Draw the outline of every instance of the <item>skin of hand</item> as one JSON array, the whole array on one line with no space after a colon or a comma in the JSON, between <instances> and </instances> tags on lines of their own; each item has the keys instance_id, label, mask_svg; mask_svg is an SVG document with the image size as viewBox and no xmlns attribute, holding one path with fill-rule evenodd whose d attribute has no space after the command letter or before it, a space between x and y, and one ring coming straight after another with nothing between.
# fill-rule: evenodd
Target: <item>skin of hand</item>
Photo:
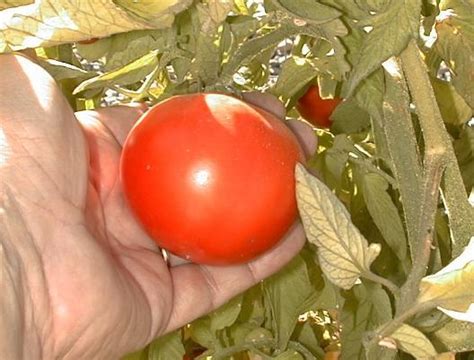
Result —
<instances>
[{"instance_id":1,"label":"skin of hand","mask_svg":"<svg viewBox=\"0 0 474 360\"><path fill-rule=\"evenodd\" d=\"M225 267L185 264L170 266L164 261L161 252L132 216L124 200L118 174L121 146L134 123L145 110L144 106L107 108L74 114L52 78L37 64L20 55L0 55L0 242L2 277L0 332L0 353L8 359L116 359L127 353L141 348L158 336L173 330L218 307L234 296L276 272L300 251L306 239L301 224L296 222L281 242L269 252L247 264ZM280 116L284 115L284 107L272 97L247 94L245 99ZM312 130L299 124L291 124L306 153L314 151L316 144Z\"/></svg>"}]
</instances>

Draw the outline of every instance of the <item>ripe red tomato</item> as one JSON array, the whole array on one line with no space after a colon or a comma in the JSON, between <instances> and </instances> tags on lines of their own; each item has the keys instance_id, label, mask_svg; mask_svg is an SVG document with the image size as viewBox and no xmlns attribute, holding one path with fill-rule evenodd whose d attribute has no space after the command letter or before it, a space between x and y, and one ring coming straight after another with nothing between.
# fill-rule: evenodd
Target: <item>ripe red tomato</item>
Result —
<instances>
[{"instance_id":1,"label":"ripe red tomato","mask_svg":"<svg viewBox=\"0 0 474 360\"><path fill-rule=\"evenodd\" d=\"M121 161L121 177L125 194L131 208L150 236L162 247L177 255L197 263L216 264L228 264L248 261L274 246L287 231L296 218L297 212L295 194L294 168L297 162L303 159L302 151L293 133L277 118L263 110L255 108L234 97L218 94L193 94L173 97L156 105L145 114L132 130L125 143Z\"/></svg>"},{"instance_id":2,"label":"ripe red tomato","mask_svg":"<svg viewBox=\"0 0 474 360\"><path fill-rule=\"evenodd\" d=\"M327 128L331 126L330 116L334 110L341 101L339 98L331 99L322 99L320 96L318 87L312 84L308 89L304 95L298 100L297 109L303 118L310 122L312 124L316 126Z\"/></svg>"}]
</instances>

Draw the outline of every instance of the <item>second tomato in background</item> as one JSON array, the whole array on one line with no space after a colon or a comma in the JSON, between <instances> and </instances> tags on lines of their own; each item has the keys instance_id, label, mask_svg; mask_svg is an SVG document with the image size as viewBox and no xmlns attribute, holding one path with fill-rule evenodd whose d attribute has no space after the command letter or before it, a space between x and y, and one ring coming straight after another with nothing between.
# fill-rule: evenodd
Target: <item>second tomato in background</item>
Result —
<instances>
[{"instance_id":1,"label":"second tomato in background","mask_svg":"<svg viewBox=\"0 0 474 360\"><path fill-rule=\"evenodd\" d=\"M319 93L319 89L316 85L311 85L303 96L298 101L296 107L303 118L312 124L318 127L329 128L331 124L330 116L337 106L342 101L340 98L330 99L322 99Z\"/></svg>"}]
</instances>

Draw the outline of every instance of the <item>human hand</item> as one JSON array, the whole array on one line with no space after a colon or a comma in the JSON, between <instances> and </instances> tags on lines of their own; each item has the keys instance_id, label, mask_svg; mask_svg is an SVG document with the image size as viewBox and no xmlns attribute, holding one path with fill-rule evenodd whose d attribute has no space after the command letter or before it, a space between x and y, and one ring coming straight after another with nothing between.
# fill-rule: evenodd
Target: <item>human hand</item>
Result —
<instances>
[{"instance_id":1,"label":"human hand","mask_svg":"<svg viewBox=\"0 0 474 360\"><path fill-rule=\"evenodd\" d=\"M114 107L74 114L54 82L44 70L24 57L3 54L0 58L0 120L0 229L2 249L5 260L1 266L7 275L1 302L9 314L0 320L0 339L6 343L0 347L7 358L62 358L113 359L144 346L158 336L181 326L225 303L229 299L277 271L299 251L304 243L304 233L300 224L296 223L278 245L266 254L247 264L225 267L190 264L169 267L158 248L136 222L125 203L118 175L121 146L129 130L145 109L138 107ZM271 98L252 95L247 100L282 116L285 110ZM303 146L308 152L315 146L313 134L296 124Z\"/></svg>"}]
</instances>

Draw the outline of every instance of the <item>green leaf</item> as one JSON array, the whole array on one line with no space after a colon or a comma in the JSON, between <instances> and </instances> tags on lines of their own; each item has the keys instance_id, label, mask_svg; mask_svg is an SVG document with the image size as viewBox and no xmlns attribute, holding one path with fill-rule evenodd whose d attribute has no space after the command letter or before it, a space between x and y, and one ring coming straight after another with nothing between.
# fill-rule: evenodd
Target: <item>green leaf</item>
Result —
<instances>
[{"instance_id":1,"label":"green leaf","mask_svg":"<svg viewBox=\"0 0 474 360\"><path fill-rule=\"evenodd\" d=\"M347 97L353 92L360 82L378 68L381 64L392 56L397 55L405 48L411 38L418 36L421 8L421 0L414 0L412 1L391 1L391 6L387 6L382 12L378 13L366 21L365 25L369 27L370 32L364 36L358 59L354 64L354 68L351 73L344 92L344 97Z\"/></svg>"},{"instance_id":2,"label":"green leaf","mask_svg":"<svg viewBox=\"0 0 474 360\"><path fill-rule=\"evenodd\" d=\"M245 293L243 298L241 310L238 321L244 323L251 323L259 326L263 324L264 320L265 311L263 301L263 291L261 286L257 285L252 288Z\"/></svg>"},{"instance_id":3,"label":"green leaf","mask_svg":"<svg viewBox=\"0 0 474 360\"><path fill-rule=\"evenodd\" d=\"M356 134L367 130L370 126L370 117L368 113L359 106L357 104L354 98L350 98L338 105L331 115L332 124L331 127L331 132L335 134Z\"/></svg>"},{"instance_id":4,"label":"green leaf","mask_svg":"<svg viewBox=\"0 0 474 360\"><path fill-rule=\"evenodd\" d=\"M84 70L78 67L71 64L51 59L44 60L40 60L39 62L42 67L52 76L53 76L56 81L60 81L66 79L87 79L95 76L95 74Z\"/></svg>"},{"instance_id":5,"label":"green leaf","mask_svg":"<svg viewBox=\"0 0 474 360\"><path fill-rule=\"evenodd\" d=\"M394 61L389 63L391 72L386 72L385 77L386 86L383 107L383 118L379 118L382 135L386 143L391 168L397 183L403 208L408 240L411 252L411 260L414 261L414 251L418 237L418 218L422 204L423 184L421 183L422 171L419 150L415 131L409 109L410 98L407 86L402 76L397 63Z\"/></svg>"},{"instance_id":6,"label":"green leaf","mask_svg":"<svg viewBox=\"0 0 474 360\"><path fill-rule=\"evenodd\" d=\"M237 323L230 327L228 331L229 336L232 340L232 342L236 344L240 344L245 343L247 339L252 332L258 328L255 324L251 323L247 323L243 322L244 323Z\"/></svg>"},{"instance_id":7,"label":"green leaf","mask_svg":"<svg viewBox=\"0 0 474 360\"><path fill-rule=\"evenodd\" d=\"M435 349L427 337L421 332L415 328L405 324L402 324L389 338L394 340L399 348L404 351L412 355L417 359L424 359L428 360L437 355L437 353Z\"/></svg>"},{"instance_id":8,"label":"green leaf","mask_svg":"<svg viewBox=\"0 0 474 360\"><path fill-rule=\"evenodd\" d=\"M143 79L144 78L157 68L159 62L156 51L152 51L139 59L119 69L105 73L83 82L74 90L74 94L77 94L85 90L109 86L110 84L119 85L126 85L134 83Z\"/></svg>"},{"instance_id":9,"label":"green leaf","mask_svg":"<svg viewBox=\"0 0 474 360\"><path fill-rule=\"evenodd\" d=\"M315 177L309 174L301 165L297 165L296 171L297 191L297 201L300 214L309 241L318 247L318 259L324 274L336 285L344 289L350 289L364 272L369 271L371 264L380 252L380 245L376 244L368 245L367 241L352 223L348 211L335 195L320 181Z\"/></svg>"},{"instance_id":10,"label":"green leaf","mask_svg":"<svg viewBox=\"0 0 474 360\"><path fill-rule=\"evenodd\" d=\"M407 241L401 219L396 206L387 191L389 184L383 177L375 173L365 173L362 179L362 192L369 212L375 223L384 237L387 243L401 261L405 260L407 253Z\"/></svg>"},{"instance_id":11,"label":"green leaf","mask_svg":"<svg viewBox=\"0 0 474 360\"><path fill-rule=\"evenodd\" d=\"M420 293L418 299L418 303L433 303L450 316L462 320L470 320L474 322L474 239L473 236L468 246L461 255L456 258L447 266L439 271L435 274L423 278L420 285Z\"/></svg>"},{"instance_id":12,"label":"green leaf","mask_svg":"<svg viewBox=\"0 0 474 360\"><path fill-rule=\"evenodd\" d=\"M308 321L303 324L304 325L299 325L298 329L294 333L292 338L300 343L312 352L311 353L315 355L317 359L324 359L324 349L320 346L319 341L320 341L316 335L314 326Z\"/></svg>"},{"instance_id":13,"label":"green leaf","mask_svg":"<svg viewBox=\"0 0 474 360\"><path fill-rule=\"evenodd\" d=\"M326 151L324 160L326 168L329 173L334 179L336 182L336 189L340 190L341 186L342 178L344 171L345 171L350 152L354 149L354 145L348 138L345 134L335 135L333 146Z\"/></svg>"},{"instance_id":14,"label":"green leaf","mask_svg":"<svg viewBox=\"0 0 474 360\"><path fill-rule=\"evenodd\" d=\"M218 1L211 1L208 5L200 4L197 5L198 13L200 24L200 28L197 39L195 58L193 62L192 69L194 76L202 81L204 86L214 85L217 82L221 66L222 61L220 49L220 38L218 33L220 22L224 20L231 7L230 3L224 2L217 6ZM223 6L227 3L228 8Z\"/></svg>"},{"instance_id":15,"label":"green leaf","mask_svg":"<svg viewBox=\"0 0 474 360\"><path fill-rule=\"evenodd\" d=\"M220 330L230 326L235 323L240 313L242 304L242 295L236 297L209 315L211 322L210 326L212 331Z\"/></svg>"},{"instance_id":16,"label":"green leaf","mask_svg":"<svg viewBox=\"0 0 474 360\"><path fill-rule=\"evenodd\" d=\"M365 360L365 351L363 347L363 339L366 332L372 330L392 319L390 300L386 292L379 285L363 283L354 287L352 292L343 293L345 300L341 315L342 328L341 339L342 348L341 349L341 360L352 360L356 359ZM390 358L388 357L381 357L384 359ZM389 352L384 352L386 356Z\"/></svg>"},{"instance_id":17,"label":"green leaf","mask_svg":"<svg viewBox=\"0 0 474 360\"><path fill-rule=\"evenodd\" d=\"M474 338L472 335L474 332L474 323L464 322L462 321L452 320L440 329L429 335L431 340L437 349L442 349L442 351L465 352L474 351Z\"/></svg>"},{"instance_id":18,"label":"green leaf","mask_svg":"<svg viewBox=\"0 0 474 360\"><path fill-rule=\"evenodd\" d=\"M304 313L308 311L311 311L323 309L326 310L337 309L338 305L338 296L337 289L332 283L325 279L325 285L321 291L314 291L306 300L302 305L300 313Z\"/></svg>"},{"instance_id":19,"label":"green leaf","mask_svg":"<svg viewBox=\"0 0 474 360\"><path fill-rule=\"evenodd\" d=\"M474 128L465 126L463 129L459 137L454 143L454 148L466 189L469 191L474 188ZM454 244L455 248L461 244Z\"/></svg>"},{"instance_id":20,"label":"green leaf","mask_svg":"<svg viewBox=\"0 0 474 360\"><path fill-rule=\"evenodd\" d=\"M182 359L185 353L185 349L181 337L181 333L179 330L159 338L149 345L149 352L148 359L159 360Z\"/></svg>"},{"instance_id":21,"label":"green leaf","mask_svg":"<svg viewBox=\"0 0 474 360\"><path fill-rule=\"evenodd\" d=\"M264 291L267 303L271 309L273 322L273 327L278 344L278 348L285 349L296 325L301 307L301 306L312 292L312 289L305 263L299 255L292 262L276 275L272 277L264 282Z\"/></svg>"},{"instance_id":22,"label":"green leaf","mask_svg":"<svg viewBox=\"0 0 474 360\"><path fill-rule=\"evenodd\" d=\"M189 325L189 331L191 339L198 344L208 349L214 349L220 347L219 341L215 332L211 331L211 319L207 316L194 321L194 322Z\"/></svg>"},{"instance_id":23,"label":"green leaf","mask_svg":"<svg viewBox=\"0 0 474 360\"><path fill-rule=\"evenodd\" d=\"M433 48L445 62L450 69L453 77L452 82L458 92L471 107L474 108L474 83L472 79L472 55L474 52L474 27L472 19L472 2L461 0L444 0L440 2L440 8L443 12L443 18L436 24L437 38Z\"/></svg>"},{"instance_id":24,"label":"green leaf","mask_svg":"<svg viewBox=\"0 0 474 360\"><path fill-rule=\"evenodd\" d=\"M324 5L313 0L274 0L273 3L278 5L295 16L307 21L318 23L318 24L327 22L337 18L342 14L334 8Z\"/></svg>"},{"instance_id":25,"label":"green leaf","mask_svg":"<svg viewBox=\"0 0 474 360\"><path fill-rule=\"evenodd\" d=\"M272 94L282 99L284 103L298 94L316 77L317 73L311 62L304 58L293 56L283 63L282 68L277 81L271 91Z\"/></svg>"},{"instance_id":26,"label":"green leaf","mask_svg":"<svg viewBox=\"0 0 474 360\"><path fill-rule=\"evenodd\" d=\"M134 31L120 34L116 34L88 45L77 44L77 50L81 57L93 61L101 58L105 59L104 70L109 71L120 68L144 56L153 50L163 53L168 46L169 41L175 43L176 40L171 29L165 29L163 30L150 30Z\"/></svg>"},{"instance_id":27,"label":"green leaf","mask_svg":"<svg viewBox=\"0 0 474 360\"><path fill-rule=\"evenodd\" d=\"M469 106L457 92L454 86L447 82L431 78L431 80L441 114L445 123L457 126L466 123L473 115L472 109Z\"/></svg>"},{"instance_id":28,"label":"green leaf","mask_svg":"<svg viewBox=\"0 0 474 360\"><path fill-rule=\"evenodd\" d=\"M279 360L305 360L305 359L301 354L294 350L288 350L275 357L274 359Z\"/></svg>"},{"instance_id":29,"label":"green leaf","mask_svg":"<svg viewBox=\"0 0 474 360\"><path fill-rule=\"evenodd\" d=\"M148 355L148 347L145 347L147 348L141 350L127 355L120 360L150 360L150 359Z\"/></svg>"}]
</instances>

